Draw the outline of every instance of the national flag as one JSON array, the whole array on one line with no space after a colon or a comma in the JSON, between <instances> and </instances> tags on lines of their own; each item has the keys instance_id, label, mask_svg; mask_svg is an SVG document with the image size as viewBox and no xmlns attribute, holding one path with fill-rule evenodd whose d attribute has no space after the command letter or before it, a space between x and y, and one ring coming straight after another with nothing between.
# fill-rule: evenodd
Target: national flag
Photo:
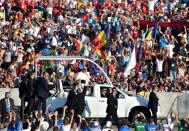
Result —
<instances>
[{"instance_id":1,"label":"national flag","mask_svg":"<svg viewBox=\"0 0 189 131\"><path fill-rule=\"evenodd\" d=\"M89 68L91 73L96 76L98 76L100 73L99 67L98 69L94 64L89 64Z\"/></svg>"},{"instance_id":2,"label":"national flag","mask_svg":"<svg viewBox=\"0 0 189 131\"><path fill-rule=\"evenodd\" d=\"M65 69L64 73L67 77L69 73L69 70L71 66L69 63L65 68Z\"/></svg>"},{"instance_id":3,"label":"national flag","mask_svg":"<svg viewBox=\"0 0 189 131\"><path fill-rule=\"evenodd\" d=\"M136 56L135 47L134 47L132 52L128 63L126 67L124 72L124 76L127 77L129 75L130 75L131 70L134 68L135 68L137 62L136 61Z\"/></svg>"},{"instance_id":4,"label":"national flag","mask_svg":"<svg viewBox=\"0 0 189 131\"><path fill-rule=\"evenodd\" d=\"M106 43L110 36L110 30L108 25L104 30L99 33L97 37L93 40L94 45L97 46L99 47L97 48L100 48L106 45Z\"/></svg>"},{"instance_id":5,"label":"national flag","mask_svg":"<svg viewBox=\"0 0 189 131\"><path fill-rule=\"evenodd\" d=\"M155 39L157 31L158 26L158 22L157 21L154 25L152 32L152 39Z\"/></svg>"},{"instance_id":6,"label":"national flag","mask_svg":"<svg viewBox=\"0 0 189 131\"><path fill-rule=\"evenodd\" d=\"M97 53L99 59L109 60L108 59L108 57L106 53L100 49L99 48L95 48L95 52Z\"/></svg>"},{"instance_id":7,"label":"national flag","mask_svg":"<svg viewBox=\"0 0 189 131\"><path fill-rule=\"evenodd\" d=\"M171 5L169 0L167 0L167 16L170 17L171 13Z\"/></svg>"},{"instance_id":8,"label":"national flag","mask_svg":"<svg viewBox=\"0 0 189 131\"><path fill-rule=\"evenodd\" d=\"M75 38L73 38L71 37L72 42L76 45L77 53L79 54L83 54L85 49L85 45L79 40Z\"/></svg>"},{"instance_id":9,"label":"national flag","mask_svg":"<svg viewBox=\"0 0 189 131\"><path fill-rule=\"evenodd\" d=\"M150 31L147 36L146 39L146 41L150 41L152 37L152 31Z\"/></svg>"},{"instance_id":10,"label":"national flag","mask_svg":"<svg viewBox=\"0 0 189 131\"><path fill-rule=\"evenodd\" d=\"M26 2L27 1L23 0L21 4L21 8L22 8L25 13L27 9L27 7Z\"/></svg>"}]
</instances>

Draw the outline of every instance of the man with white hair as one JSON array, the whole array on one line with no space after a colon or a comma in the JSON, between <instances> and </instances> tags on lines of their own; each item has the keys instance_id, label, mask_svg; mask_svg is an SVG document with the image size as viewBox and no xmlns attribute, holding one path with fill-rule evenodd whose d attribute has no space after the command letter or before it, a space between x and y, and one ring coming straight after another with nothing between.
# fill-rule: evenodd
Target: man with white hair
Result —
<instances>
[{"instance_id":1,"label":"man with white hair","mask_svg":"<svg viewBox=\"0 0 189 131\"><path fill-rule=\"evenodd\" d=\"M87 68L85 67L84 66L78 74L77 73L76 80L81 80L85 81L84 85L88 85L90 81L90 74L91 73L87 72Z\"/></svg>"}]
</instances>

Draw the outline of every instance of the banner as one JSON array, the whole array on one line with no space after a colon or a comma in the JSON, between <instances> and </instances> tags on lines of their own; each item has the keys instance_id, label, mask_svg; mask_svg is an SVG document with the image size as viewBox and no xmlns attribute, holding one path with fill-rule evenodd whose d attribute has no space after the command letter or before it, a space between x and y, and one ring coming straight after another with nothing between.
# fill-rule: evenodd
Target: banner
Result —
<instances>
[{"instance_id":1,"label":"banner","mask_svg":"<svg viewBox=\"0 0 189 131\"><path fill-rule=\"evenodd\" d=\"M187 22L183 22L177 21L179 22L169 22L171 23L167 22L161 23L162 22L159 23L158 21L158 26L161 27L181 27L186 26L186 28L189 28L189 23ZM146 25L153 27L151 26L155 26L153 25L157 22L153 21L140 20L139 22L140 26L148 26ZM133 24L133 26L138 26L138 22L136 21L134 21Z\"/></svg>"}]
</instances>

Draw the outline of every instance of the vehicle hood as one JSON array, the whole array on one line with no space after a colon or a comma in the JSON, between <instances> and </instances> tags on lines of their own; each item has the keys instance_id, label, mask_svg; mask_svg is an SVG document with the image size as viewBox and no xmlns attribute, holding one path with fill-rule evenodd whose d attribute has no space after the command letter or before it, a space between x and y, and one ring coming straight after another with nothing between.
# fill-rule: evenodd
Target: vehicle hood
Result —
<instances>
[{"instance_id":1,"label":"vehicle hood","mask_svg":"<svg viewBox=\"0 0 189 131\"><path fill-rule=\"evenodd\" d=\"M142 105L146 107L148 107L148 102L150 101L145 98L141 96L137 95L133 95L132 97L136 97L137 101L141 104L139 105Z\"/></svg>"}]
</instances>

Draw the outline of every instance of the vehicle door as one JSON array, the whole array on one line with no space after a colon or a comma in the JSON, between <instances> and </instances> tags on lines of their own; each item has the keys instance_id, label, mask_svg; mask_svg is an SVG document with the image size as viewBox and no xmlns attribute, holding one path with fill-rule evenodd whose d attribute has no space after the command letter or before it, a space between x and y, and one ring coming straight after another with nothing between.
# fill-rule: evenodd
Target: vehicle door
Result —
<instances>
[{"instance_id":1,"label":"vehicle door","mask_svg":"<svg viewBox=\"0 0 189 131\"><path fill-rule=\"evenodd\" d=\"M126 111L126 107L125 103L126 105L125 95L122 93L118 91L117 90L118 95L117 93L118 101L118 110L117 111L118 117L125 117L126 113L125 115Z\"/></svg>"},{"instance_id":2,"label":"vehicle door","mask_svg":"<svg viewBox=\"0 0 189 131\"><path fill-rule=\"evenodd\" d=\"M109 88L105 87L100 87L99 91L98 102L98 117L105 117L106 115L107 101L107 94L106 93L108 92ZM103 94L104 92L104 96Z\"/></svg>"},{"instance_id":3,"label":"vehicle door","mask_svg":"<svg viewBox=\"0 0 189 131\"><path fill-rule=\"evenodd\" d=\"M93 92L94 88L93 86L89 86L85 97L85 108L83 114L84 117L87 118L96 117L97 115L97 97L94 96L94 90Z\"/></svg>"}]
</instances>

